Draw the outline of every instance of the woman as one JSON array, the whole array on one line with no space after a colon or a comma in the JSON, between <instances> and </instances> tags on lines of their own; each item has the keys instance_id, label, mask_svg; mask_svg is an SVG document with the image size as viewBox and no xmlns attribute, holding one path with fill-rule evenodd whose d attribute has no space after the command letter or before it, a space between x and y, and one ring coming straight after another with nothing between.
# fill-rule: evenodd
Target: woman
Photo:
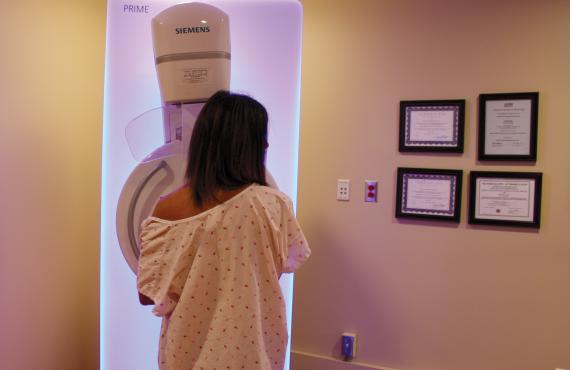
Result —
<instances>
[{"instance_id":1,"label":"woman","mask_svg":"<svg viewBox=\"0 0 570 370\"><path fill-rule=\"evenodd\" d=\"M163 318L160 337L159 360L160 369L214 369L283 370L287 338L284 299L278 281L282 273L293 272L310 256L310 249L294 216L291 201L282 193L267 186L265 175L265 153L267 146L267 112L261 104L247 96L220 91L208 100L198 117L192 135L188 158L187 185L160 200L151 216L142 223L141 250L137 283L142 302L154 304L153 312Z\"/></svg>"}]
</instances>

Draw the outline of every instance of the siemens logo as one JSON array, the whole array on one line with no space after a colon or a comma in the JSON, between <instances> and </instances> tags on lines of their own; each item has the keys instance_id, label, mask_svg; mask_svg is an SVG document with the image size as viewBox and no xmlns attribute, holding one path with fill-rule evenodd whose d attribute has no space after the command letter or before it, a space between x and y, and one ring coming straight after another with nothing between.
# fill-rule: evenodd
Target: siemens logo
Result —
<instances>
[{"instance_id":1,"label":"siemens logo","mask_svg":"<svg viewBox=\"0 0 570 370\"><path fill-rule=\"evenodd\" d=\"M202 26L198 27L192 27L176 28L175 30L176 34L198 33L205 33L210 32L210 27L208 26Z\"/></svg>"}]
</instances>

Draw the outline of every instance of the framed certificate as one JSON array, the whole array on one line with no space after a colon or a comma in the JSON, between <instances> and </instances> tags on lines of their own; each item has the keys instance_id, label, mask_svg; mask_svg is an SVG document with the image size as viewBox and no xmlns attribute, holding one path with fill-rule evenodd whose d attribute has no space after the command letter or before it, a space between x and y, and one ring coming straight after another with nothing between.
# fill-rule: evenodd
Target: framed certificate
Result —
<instances>
[{"instance_id":1,"label":"framed certificate","mask_svg":"<svg viewBox=\"0 0 570 370\"><path fill-rule=\"evenodd\" d=\"M479 160L528 161L536 161L537 157L538 100L539 96L538 92L530 92L526 93L486 94L479 95L479 129L478 156Z\"/></svg>"},{"instance_id":2,"label":"framed certificate","mask_svg":"<svg viewBox=\"0 0 570 370\"><path fill-rule=\"evenodd\" d=\"M465 100L427 100L423 101L400 101L400 125L399 152L452 152L461 153L463 152L465 105Z\"/></svg>"},{"instance_id":3,"label":"framed certificate","mask_svg":"<svg viewBox=\"0 0 570 370\"><path fill-rule=\"evenodd\" d=\"M460 217L462 180L463 170L407 168L398 168L397 175L396 218L415 218L441 220L455 222L460 222Z\"/></svg>"},{"instance_id":4,"label":"framed certificate","mask_svg":"<svg viewBox=\"0 0 570 370\"><path fill-rule=\"evenodd\" d=\"M469 224L480 224L540 228L541 191L542 183L542 173L520 172L486 172L474 171L470 173L469 218Z\"/></svg>"}]
</instances>

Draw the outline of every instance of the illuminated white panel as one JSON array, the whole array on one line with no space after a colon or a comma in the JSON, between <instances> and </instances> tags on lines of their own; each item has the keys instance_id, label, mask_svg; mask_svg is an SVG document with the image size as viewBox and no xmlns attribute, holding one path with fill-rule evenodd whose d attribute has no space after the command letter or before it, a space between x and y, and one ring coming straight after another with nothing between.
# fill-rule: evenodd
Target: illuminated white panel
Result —
<instances>
[{"instance_id":1,"label":"illuminated white panel","mask_svg":"<svg viewBox=\"0 0 570 370\"><path fill-rule=\"evenodd\" d=\"M142 113L161 105L152 49L150 23L152 16L180 1L129 1L108 0L102 176L101 263L101 321L100 325L101 347L101 370L156 369L160 319L153 317L149 308L139 306L135 283L135 277L122 256L115 231L115 218L116 206L122 186L137 162L130 153L125 137L125 129L128 122ZM298 0L237 1L204 1L220 8L230 16L232 68L231 90L250 94L264 104L270 114L270 129L267 165L282 190L295 201L297 186L298 135L302 10ZM286 294L289 326L291 322L292 277L288 276L281 283ZM163 140L150 132L146 140L160 146ZM290 366L287 357L286 370Z\"/></svg>"}]
</instances>

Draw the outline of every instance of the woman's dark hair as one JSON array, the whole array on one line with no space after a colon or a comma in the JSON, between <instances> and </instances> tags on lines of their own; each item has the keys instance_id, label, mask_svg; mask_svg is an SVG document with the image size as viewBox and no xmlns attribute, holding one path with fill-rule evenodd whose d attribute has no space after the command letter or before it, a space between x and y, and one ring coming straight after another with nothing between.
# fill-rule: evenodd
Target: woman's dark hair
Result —
<instances>
[{"instance_id":1,"label":"woman's dark hair","mask_svg":"<svg viewBox=\"0 0 570 370\"><path fill-rule=\"evenodd\" d=\"M186 175L195 203L200 207L205 199L214 199L214 191L219 189L226 190L234 189L247 184L256 183L267 186L265 175L265 152L267 147L268 115L263 105L250 97L225 91L219 91L210 98L202 109L198 116L192 133L188 155L188 165Z\"/></svg>"}]
</instances>

